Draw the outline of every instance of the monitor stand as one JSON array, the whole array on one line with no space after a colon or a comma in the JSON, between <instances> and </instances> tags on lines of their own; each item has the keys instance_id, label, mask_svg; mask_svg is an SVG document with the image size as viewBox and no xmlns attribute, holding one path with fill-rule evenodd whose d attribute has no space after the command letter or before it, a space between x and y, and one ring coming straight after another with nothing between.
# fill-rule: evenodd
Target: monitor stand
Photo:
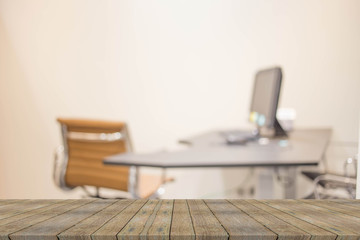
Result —
<instances>
[{"instance_id":1,"label":"monitor stand","mask_svg":"<svg viewBox=\"0 0 360 240\"><path fill-rule=\"evenodd\" d=\"M288 135L284 129L282 127L276 117L275 119L274 126L275 134L274 132L274 137L287 137Z\"/></svg>"},{"instance_id":2,"label":"monitor stand","mask_svg":"<svg viewBox=\"0 0 360 240\"><path fill-rule=\"evenodd\" d=\"M220 134L224 136L224 137L228 145L244 145L249 142L254 141L263 141L266 139L278 138L282 137L286 137L288 136L286 132L282 127L276 118L272 129L271 130L271 134L269 135L268 136L265 132L264 135L261 134L261 130L259 126L255 129L251 131L236 131L224 132ZM260 144L262 145L266 145L267 143L265 144Z\"/></svg>"}]
</instances>

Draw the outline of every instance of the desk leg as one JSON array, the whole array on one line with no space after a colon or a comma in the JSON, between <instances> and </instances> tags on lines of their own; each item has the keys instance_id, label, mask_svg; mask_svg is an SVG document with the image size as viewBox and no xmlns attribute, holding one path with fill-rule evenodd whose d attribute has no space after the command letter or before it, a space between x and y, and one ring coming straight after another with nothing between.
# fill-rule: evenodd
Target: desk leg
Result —
<instances>
[{"instance_id":1,"label":"desk leg","mask_svg":"<svg viewBox=\"0 0 360 240\"><path fill-rule=\"evenodd\" d=\"M284 198L287 199L296 199L297 191L297 168L295 167L289 167L283 170L285 170L285 178L281 181L283 181L284 191Z\"/></svg>"},{"instance_id":2,"label":"desk leg","mask_svg":"<svg viewBox=\"0 0 360 240\"><path fill-rule=\"evenodd\" d=\"M139 199L140 197L138 193L139 175L139 171L138 167L134 166L131 166L129 170L129 177L128 186L128 190L131 195L131 197L135 199Z\"/></svg>"},{"instance_id":3,"label":"desk leg","mask_svg":"<svg viewBox=\"0 0 360 240\"><path fill-rule=\"evenodd\" d=\"M272 199L281 197L287 199L296 199L297 187L296 189L297 183L297 167L285 167L283 168L267 168L259 169L257 172L256 199ZM281 192L279 192L280 189L282 194L277 194ZM278 186L282 187L279 189Z\"/></svg>"},{"instance_id":4,"label":"desk leg","mask_svg":"<svg viewBox=\"0 0 360 240\"><path fill-rule=\"evenodd\" d=\"M256 181L255 194L255 198L258 199L273 199L274 197L274 179L273 174L274 176L274 170L271 168L259 168L256 170L256 174L257 178Z\"/></svg>"}]
</instances>

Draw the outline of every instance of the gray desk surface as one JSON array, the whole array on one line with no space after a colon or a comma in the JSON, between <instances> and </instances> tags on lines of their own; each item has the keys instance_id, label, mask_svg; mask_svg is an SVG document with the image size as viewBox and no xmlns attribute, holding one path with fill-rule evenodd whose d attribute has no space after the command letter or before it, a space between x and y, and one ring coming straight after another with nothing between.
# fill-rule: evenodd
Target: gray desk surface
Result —
<instances>
[{"instance_id":1,"label":"gray desk surface","mask_svg":"<svg viewBox=\"0 0 360 240\"><path fill-rule=\"evenodd\" d=\"M268 167L317 165L322 158L331 135L331 129L326 128L322 129L302 129L291 132L287 141L280 139L272 139L267 145L262 145L257 142L250 142L245 145L230 146L226 144L224 138L221 136L220 131L215 131L204 134L182 141L190 144L193 146L187 150L171 152L161 152L145 154L136 154L132 153L120 154L107 157L104 161L105 164L116 165L158 167L165 168L208 167Z\"/></svg>"}]
</instances>

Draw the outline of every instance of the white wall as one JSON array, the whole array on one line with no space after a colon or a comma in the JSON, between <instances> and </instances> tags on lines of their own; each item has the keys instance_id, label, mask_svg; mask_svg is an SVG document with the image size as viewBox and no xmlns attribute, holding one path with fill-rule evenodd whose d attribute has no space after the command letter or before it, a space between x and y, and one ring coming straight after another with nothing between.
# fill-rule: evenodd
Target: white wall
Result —
<instances>
[{"instance_id":1,"label":"white wall","mask_svg":"<svg viewBox=\"0 0 360 240\"><path fill-rule=\"evenodd\" d=\"M85 117L122 120L129 122L136 152L144 152L174 147L177 139L214 128L248 127L247 115L254 73L260 68L280 64L284 71L284 84L280 106L296 108L298 114L296 126L330 126L334 128L333 141L357 142L360 77L360 1L354 0L295 1L291 0L219 1L172 1L60 0L0 0L0 198L48 198L78 196L78 194L67 195L56 189L51 180L53 150L60 142L59 126L55 122L56 117ZM220 193L230 186L225 184L229 171L215 169L207 170L173 171L179 181L170 187L167 197L203 197L207 193ZM233 174L241 176L245 171L232 170ZM217 183L208 186L210 180Z\"/></svg>"}]
</instances>

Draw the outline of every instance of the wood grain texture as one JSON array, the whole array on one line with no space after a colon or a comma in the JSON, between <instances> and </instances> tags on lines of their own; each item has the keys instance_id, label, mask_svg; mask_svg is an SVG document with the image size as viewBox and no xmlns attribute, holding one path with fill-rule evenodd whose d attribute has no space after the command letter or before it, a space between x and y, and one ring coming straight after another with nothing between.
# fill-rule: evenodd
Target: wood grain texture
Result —
<instances>
[{"instance_id":1,"label":"wood grain texture","mask_svg":"<svg viewBox=\"0 0 360 240\"><path fill-rule=\"evenodd\" d=\"M278 235L278 240L285 239L310 239L311 235L300 229L272 215L267 213L244 200L230 200L230 202L253 218L261 224L269 229Z\"/></svg>"},{"instance_id":2,"label":"wood grain texture","mask_svg":"<svg viewBox=\"0 0 360 240\"><path fill-rule=\"evenodd\" d=\"M188 200L188 203L196 237L196 239L228 239L228 234L218 220L207 206L203 200Z\"/></svg>"},{"instance_id":3,"label":"wood grain texture","mask_svg":"<svg viewBox=\"0 0 360 240\"><path fill-rule=\"evenodd\" d=\"M269 205L295 217L308 222L338 235L337 239L358 239L359 234L355 233L360 230L360 224L355 225L355 231L353 231L353 227L349 227L348 223L354 226L351 222L344 221L344 219L340 218L342 215L335 212L331 212L326 210L322 212L321 208L314 208L314 206L302 204L300 201L288 200L268 200L263 202Z\"/></svg>"},{"instance_id":4,"label":"wood grain texture","mask_svg":"<svg viewBox=\"0 0 360 240\"><path fill-rule=\"evenodd\" d=\"M356 201L348 199L332 199L331 202L338 203L345 206L345 205L347 206L360 207L360 201Z\"/></svg>"},{"instance_id":5,"label":"wood grain texture","mask_svg":"<svg viewBox=\"0 0 360 240\"><path fill-rule=\"evenodd\" d=\"M69 211L47 220L34 225L10 235L11 240L35 240L39 239L46 240L58 240L57 235L63 231L75 225L79 222L99 211L109 205L110 203L106 201L101 200L91 201L90 199L90 203L84 205L73 209Z\"/></svg>"},{"instance_id":6,"label":"wood grain texture","mask_svg":"<svg viewBox=\"0 0 360 240\"><path fill-rule=\"evenodd\" d=\"M123 210L113 218L92 234L92 239L95 240L115 240L117 239L117 235L124 227L143 206L147 201L148 200L139 200L135 201L130 199L131 203L130 205L129 205Z\"/></svg>"},{"instance_id":7,"label":"wood grain texture","mask_svg":"<svg viewBox=\"0 0 360 240\"><path fill-rule=\"evenodd\" d=\"M76 200L40 200L0 201L0 217L4 216L0 221L0 240L37 239L53 239L66 240L81 239L85 240L148 239L182 239L186 240L203 239L308 239L320 240L341 239L360 239L360 225L359 206L360 200L328 200L324 201L308 200L168 200L111 200L80 199Z\"/></svg>"},{"instance_id":8,"label":"wood grain texture","mask_svg":"<svg viewBox=\"0 0 360 240\"><path fill-rule=\"evenodd\" d=\"M26 200L23 199L0 199L0 208L5 205L11 204L15 204L17 202L22 202Z\"/></svg>"},{"instance_id":9,"label":"wood grain texture","mask_svg":"<svg viewBox=\"0 0 360 240\"><path fill-rule=\"evenodd\" d=\"M194 231L191 217L187 202L186 200L175 200L174 205L172 218L171 229L171 239L176 240L194 240L195 238L195 233Z\"/></svg>"},{"instance_id":10,"label":"wood grain texture","mask_svg":"<svg viewBox=\"0 0 360 240\"><path fill-rule=\"evenodd\" d=\"M45 221L65 212L71 210L88 203L95 200L66 200L66 201L65 205L61 205L61 203L53 205L52 204L53 208L51 208L43 212L27 217L24 218L15 222L11 222L0 226L0 239L3 240L8 240L10 235L13 233L17 232L36 224Z\"/></svg>"},{"instance_id":11,"label":"wood grain texture","mask_svg":"<svg viewBox=\"0 0 360 240\"><path fill-rule=\"evenodd\" d=\"M339 212L345 214L353 216L358 217L360 218L360 206L352 206L338 203L326 200L313 201L307 200L301 200L301 202L309 204L328 209Z\"/></svg>"},{"instance_id":12,"label":"wood grain texture","mask_svg":"<svg viewBox=\"0 0 360 240\"><path fill-rule=\"evenodd\" d=\"M130 200L121 201L111 200L106 200L111 204L102 210L93 215L81 222L59 234L58 237L61 240L73 240L78 239L91 240L91 235L107 222L119 213L134 201Z\"/></svg>"},{"instance_id":13,"label":"wood grain texture","mask_svg":"<svg viewBox=\"0 0 360 240\"><path fill-rule=\"evenodd\" d=\"M155 240L159 239L166 240L170 238L170 231L171 223L173 208L174 200L162 200L161 206L160 207L156 214L155 218L153 222L149 227L149 228L146 232L143 230L144 235L148 237L145 239Z\"/></svg>"},{"instance_id":14,"label":"wood grain texture","mask_svg":"<svg viewBox=\"0 0 360 240\"><path fill-rule=\"evenodd\" d=\"M147 220L143 229L139 235L141 240L142 239L169 239L170 226L171 222L171 217L173 204L173 200L160 200L160 201L156 206L153 212Z\"/></svg>"},{"instance_id":15,"label":"wood grain texture","mask_svg":"<svg viewBox=\"0 0 360 240\"><path fill-rule=\"evenodd\" d=\"M155 217L156 213L159 209L161 205L161 200L157 201L158 200L148 200L148 201L134 216L122 230L117 235L118 239L141 239L139 235L144 234L144 232L153 221Z\"/></svg>"},{"instance_id":16,"label":"wood grain texture","mask_svg":"<svg viewBox=\"0 0 360 240\"><path fill-rule=\"evenodd\" d=\"M47 201L49 204L43 207L32 209L34 210L26 211L26 212L11 216L11 217L0 219L0 226L3 225L14 222L20 221L20 220L46 211L50 209L55 208L70 202L74 201L75 200L68 201L70 200L47 200Z\"/></svg>"},{"instance_id":17,"label":"wood grain texture","mask_svg":"<svg viewBox=\"0 0 360 240\"><path fill-rule=\"evenodd\" d=\"M277 235L246 214L246 213L240 210L229 202L222 200L205 200L205 202L210 209L220 222L223 227L224 227L231 237L231 239L276 239Z\"/></svg>"},{"instance_id":18,"label":"wood grain texture","mask_svg":"<svg viewBox=\"0 0 360 240\"><path fill-rule=\"evenodd\" d=\"M352 231L357 234L360 234L360 218L341 213L337 211L338 207L334 210L325 202L324 201L322 207L317 206L314 204L305 204L301 201L296 201L297 206L300 207L308 209L312 212L314 217L315 214L320 217L321 216L329 218L325 221L330 222L340 228L341 228L345 227L351 231ZM290 203L294 204L294 201L290 201Z\"/></svg>"},{"instance_id":19,"label":"wood grain texture","mask_svg":"<svg viewBox=\"0 0 360 240\"><path fill-rule=\"evenodd\" d=\"M311 235L311 239L316 240L332 240L336 239L337 235L307 222L294 217L288 214L277 209L271 207L259 201L255 200L246 200L246 201L269 214L270 214L296 227L310 234Z\"/></svg>"},{"instance_id":20,"label":"wood grain texture","mask_svg":"<svg viewBox=\"0 0 360 240\"><path fill-rule=\"evenodd\" d=\"M40 208L50 204L52 203L47 200L26 200L24 201L20 201L13 204L9 204L5 205L0 208L0 219L4 219L13 216L24 213L30 211L34 209Z\"/></svg>"}]
</instances>

